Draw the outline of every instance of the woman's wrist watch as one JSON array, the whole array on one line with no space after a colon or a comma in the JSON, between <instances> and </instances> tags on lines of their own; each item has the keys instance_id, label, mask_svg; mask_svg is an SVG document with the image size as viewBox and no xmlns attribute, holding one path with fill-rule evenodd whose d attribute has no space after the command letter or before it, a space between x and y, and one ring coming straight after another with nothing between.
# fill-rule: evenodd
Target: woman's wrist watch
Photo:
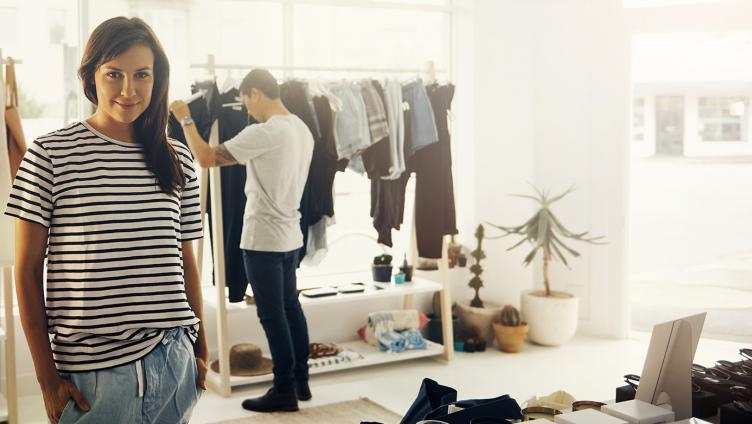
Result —
<instances>
[{"instance_id":1,"label":"woman's wrist watch","mask_svg":"<svg viewBox=\"0 0 752 424\"><path fill-rule=\"evenodd\" d=\"M195 124L194 123L194 121L190 115L189 115L180 119L180 122L181 126L186 126Z\"/></svg>"}]
</instances>

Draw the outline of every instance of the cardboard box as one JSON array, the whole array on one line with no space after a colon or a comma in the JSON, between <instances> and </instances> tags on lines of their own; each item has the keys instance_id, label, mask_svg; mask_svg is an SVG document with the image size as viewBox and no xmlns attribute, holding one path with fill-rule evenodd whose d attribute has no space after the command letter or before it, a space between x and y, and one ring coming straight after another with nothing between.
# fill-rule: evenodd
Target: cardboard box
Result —
<instances>
[{"instance_id":1,"label":"cardboard box","mask_svg":"<svg viewBox=\"0 0 752 424\"><path fill-rule=\"evenodd\" d=\"M600 410L609 415L621 418L632 424L654 424L669 423L675 421L675 416L674 412L646 402L638 400L632 400L604 406Z\"/></svg>"},{"instance_id":2,"label":"cardboard box","mask_svg":"<svg viewBox=\"0 0 752 424\"><path fill-rule=\"evenodd\" d=\"M584 410L562 414L554 416L554 422L561 424L628 424L628 422L622 419L605 414L594 409L586 409Z\"/></svg>"}]
</instances>

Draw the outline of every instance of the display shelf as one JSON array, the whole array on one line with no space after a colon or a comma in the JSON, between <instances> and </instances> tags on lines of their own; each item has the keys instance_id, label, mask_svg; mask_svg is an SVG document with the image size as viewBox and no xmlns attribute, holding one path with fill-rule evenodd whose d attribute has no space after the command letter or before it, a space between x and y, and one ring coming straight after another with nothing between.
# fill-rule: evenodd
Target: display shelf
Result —
<instances>
[{"instance_id":1,"label":"display shelf","mask_svg":"<svg viewBox=\"0 0 752 424\"><path fill-rule=\"evenodd\" d=\"M310 368L309 373L313 375L345 370L363 367L442 355L444 352L444 346L427 340L428 347L426 349L414 350L410 350L399 353L391 353L378 351L377 348L359 340L336 344L344 349L356 352L360 354L363 358L354 361L350 361ZM263 375L250 377L230 376L230 384L232 387L273 381L273 373ZM210 369L207 374L207 380L212 384L220 385L220 379L219 374Z\"/></svg>"},{"instance_id":2,"label":"display shelf","mask_svg":"<svg viewBox=\"0 0 752 424\"><path fill-rule=\"evenodd\" d=\"M422 278L413 278L413 281L397 285L393 283L378 283L373 281L367 273L353 273L349 274L339 274L323 277L307 277L299 279L299 285L300 289L328 286L336 286L353 283L365 283L366 291L359 293L339 293L335 295L312 298L301 295L300 302L304 307L310 305L329 304L381 298L402 296L440 291L442 287L440 283ZM254 305L249 305L244 302L235 303L225 302L228 314L256 307ZM217 298L208 291L204 297L204 303L216 310L217 304Z\"/></svg>"}]
</instances>

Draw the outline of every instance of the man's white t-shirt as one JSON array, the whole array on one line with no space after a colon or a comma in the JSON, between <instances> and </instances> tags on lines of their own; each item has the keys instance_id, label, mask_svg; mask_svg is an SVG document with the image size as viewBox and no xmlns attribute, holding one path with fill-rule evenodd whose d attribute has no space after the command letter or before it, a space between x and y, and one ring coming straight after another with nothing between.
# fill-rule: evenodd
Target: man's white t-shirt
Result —
<instances>
[{"instance_id":1,"label":"man's white t-shirt","mask_svg":"<svg viewBox=\"0 0 752 424\"><path fill-rule=\"evenodd\" d=\"M247 176L245 190L247 198L240 247L246 250L277 252L287 252L303 247L303 237L300 226L301 215L298 210L306 182L313 151L314 141L310 131L303 121L292 113L287 115L274 115L264 123L248 126L234 137L223 144L236 160L247 167Z\"/></svg>"}]
</instances>

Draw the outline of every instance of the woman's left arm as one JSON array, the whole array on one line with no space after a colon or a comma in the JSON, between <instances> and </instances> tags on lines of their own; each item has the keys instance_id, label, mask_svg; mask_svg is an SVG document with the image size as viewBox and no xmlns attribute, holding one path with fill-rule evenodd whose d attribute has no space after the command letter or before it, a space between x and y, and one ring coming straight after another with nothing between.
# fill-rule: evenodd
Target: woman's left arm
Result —
<instances>
[{"instance_id":1,"label":"woman's left arm","mask_svg":"<svg viewBox=\"0 0 752 424\"><path fill-rule=\"evenodd\" d=\"M206 389L205 381L207 370L208 353L202 309L202 299L201 282L193 246L193 240L182 241L182 250L184 269L184 274L186 293L188 302L195 314L200 320L198 336L194 348L198 371L198 379L197 384L200 388Z\"/></svg>"}]
</instances>

